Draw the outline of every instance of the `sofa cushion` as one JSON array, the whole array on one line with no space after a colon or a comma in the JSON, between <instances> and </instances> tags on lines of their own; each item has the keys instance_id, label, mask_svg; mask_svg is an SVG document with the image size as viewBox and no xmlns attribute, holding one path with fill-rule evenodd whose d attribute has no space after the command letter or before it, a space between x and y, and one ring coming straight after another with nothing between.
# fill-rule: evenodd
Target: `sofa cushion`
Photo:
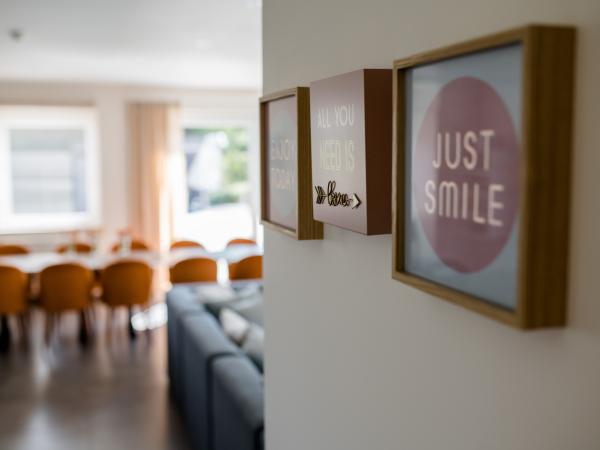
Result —
<instances>
[{"instance_id":1,"label":"sofa cushion","mask_svg":"<svg viewBox=\"0 0 600 450\"><path fill-rule=\"evenodd\" d=\"M242 343L241 348L244 352L257 367L262 374L263 372L264 346L264 332L263 328L258 326L259 325L252 324L247 332L243 342Z\"/></svg>"},{"instance_id":2,"label":"sofa cushion","mask_svg":"<svg viewBox=\"0 0 600 450\"><path fill-rule=\"evenodd\" d=\"M235 343L238 345L242 344L251 326L250 322L233 310L228 308L225 308L220 311L219 320L222 328L226 336L230 338Z\"/></svg>"},{"instance_id":3,"label":"sofa cushion","mask_svg":"<svg viewBox=\"0 0 600 450\"><path fill-rule=\"evenodd\" d=\"M205 303L206 309L217 318L219 318L221 310L226 308L234 310L249 321L258 325L263 326L263 298L261 293L254 292L253 294L239 298L222 301L214 301Z\"/></svg>"},{"instance_id":4,"label":"sofa cushion","mask_svg":"<svg viewBox=\"0 0 600 450\"><path fill-rule=\"evenodd\" d=\"M255 366L243 355L221 357L213 362L212 391L214 421L213 426L214 449L223 450L262 450L261 438L264 420L264 393L263 378Z\"/></svg>"},{"instance_id":5,"label":"sofa cushion","mask_svg":"<svg viewBox=\"0 0 600 450\"><path fill-rule=\"evenodd\" d=\"M262 374L263 371L264 337L264 332L263 328L248 321L238 313L228 308L223 308L220 313L220 322L224 332L234 343L241 347L243 351L257 367Z\"/></svg>"}]
</instances>

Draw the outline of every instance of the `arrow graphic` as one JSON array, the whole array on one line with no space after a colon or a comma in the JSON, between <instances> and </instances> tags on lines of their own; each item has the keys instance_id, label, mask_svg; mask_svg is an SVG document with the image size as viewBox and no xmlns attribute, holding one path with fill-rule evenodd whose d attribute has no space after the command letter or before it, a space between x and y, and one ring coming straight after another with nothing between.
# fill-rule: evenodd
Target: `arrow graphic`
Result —
<instances>
[{"instance_id":1,"label":"arrow graphic","mask_svg":"<svg viewBox=\"0 0 600 450\"><path fill-rule=\"evenodd\" d=\"M356 193L353 193L354 200L355 206L352 207L352 209L357 209L361 204L362 203L360 199Z\"/></svg>"},{"instance_id":2,"label":"arrow graphic","mask_svg":"<svg viewBox=\"0 0 600 450\"><path fill-rule=\"evenodd\" d=\"M326 197L324 189L320 186L315 186L315 191L316 189L317 196L316 200L317 204L322 204L324 201Z\"/></svg>"}]
</instances>

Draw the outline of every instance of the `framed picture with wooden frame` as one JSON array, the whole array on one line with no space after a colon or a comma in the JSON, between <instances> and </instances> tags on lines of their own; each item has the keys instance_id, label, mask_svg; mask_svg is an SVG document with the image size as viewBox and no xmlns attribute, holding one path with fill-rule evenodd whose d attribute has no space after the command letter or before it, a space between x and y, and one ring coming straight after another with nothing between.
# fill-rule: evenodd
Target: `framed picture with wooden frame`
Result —
<instances>
[{"instance_id":1,"label":"framed picture with wooden frame","mask_svg":"<svg viewBox=\"0 0 600 450\"><path fill-rule=\"evenodd\" d=\"M572 27L531 25L394 61L393 84L393 278L461 306L522 329L565 326L567 313L567 271L573 89L574 85L575 32Z\"/></svg>"},{"instance_id":2,"label":"framed picture with wooden frame","mask_svg":"<svg viewBox=\"0 0 600 450\"><path fill-rule=\"evenodd\" d=\"M263 224L298 240L323 239L323 223L313 220L312 196L309 87L297 87L265 96L260 99L261 202L261 219Z\"/></svg>"}]
</instances>

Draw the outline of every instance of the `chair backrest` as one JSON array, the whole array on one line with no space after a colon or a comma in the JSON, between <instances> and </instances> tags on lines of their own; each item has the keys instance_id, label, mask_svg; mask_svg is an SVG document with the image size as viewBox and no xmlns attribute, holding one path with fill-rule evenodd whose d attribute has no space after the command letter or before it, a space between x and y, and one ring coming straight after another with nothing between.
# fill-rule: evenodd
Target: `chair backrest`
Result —
<instances>
[{"instance_id":1,"label":"chair backrest","mask_svg":"<svg viewBox=\"0 0 600 450\"><path fill-rule=\"evenodd\" d=\"M90 306L90 295L93 282L93 274L91 270L79 264L73 263L68 263L64 264L59 264L47 267L40 274L40 301L43 308L48 311L53 312L58 312L68 310L80 310Z\"/></svg>"},{"instance_id":2,"label":"chair backrest","mask_svg":"<svg viewBox=\"0 0 600 450\"><path fill-rule=\"evenodd\" d=\"M262 279L262 255L255 255L243 259L235 263L229 264L229 276L230 280L253 279Z\"/></svg>"},{"instance_id":3,"label":"chair backrest","mask_svg":"<svg viewBox=\"0 0 600 450\"><path fill-rule=\"evenodd\" d=\"M130 249L133 251L148 251L149 247L146 243L141 240L135 239L131 240L131 245ZM111 253L115 253L119 252L121 246L121 242L116 242L111 248Z\"/></svg>"},{"instance_id":4,"label":"chair backrest","mask_svg":"<svg viewBox=\"0 0 600 450\"><path fill-rule=\"evenodd\" d=\"M17 268L9 266L0 266L0 315L19 314L23 313L27 308L27 276Z\"/></svg>"},{"instance_id":5,"label":"chair backrest","mask_svg":"<svg viewBox=\"0 0 600 450\"><path fill-rule=\"evenodd\" d=\"M7 244L5 245L0 245L0 255L19 255L28 254L29 250L25 247L20 245Z\"/></svg>"},{"instance_id":6,"label":"chair backrest","mask_svg":"<svg viewBox=\"0 0 600 450\"><path fill-rule=\"evenodd\" d=\"M252 240L253 239L241 238L236 238L229 241L226 246L228 247L232 245L247 244L252 245L256 245L256 241Z\"/></svg>"},{"instance_id":7,"label":"chair backrest","mask_svg":"<svg viewBox=\"0 0 600 450\"><path fill-rule=\"evenodd\" d=\"M181 241L176 241L171 244L170 249L183 248L198 248L203 249L204 247L203 245L197 242L189 240L179 240Z\"/></svg>"},{"instance_id":8,"label":"chair backrest","mask_svg":"<svg viewBox=\"0 0 600 450\"><path fill-rule=\"evenodd\" d=\"M74 248L76 253L80 253L85 254L92 253L93 249L91 245L83 242L77 242L73 244L67 244L61 245L56 248L56 252L62 254L67 252Z\"/></svg>"},{"instance_id":9,"label":"chair backrest","mask_svg":"<svg viewBox=\"0 0 600 450\"><path fill-rule=\"evenodd\" d=\"M126 260L121 260L107 266L102 272L101 280L102 284L103 300L108 304L112 306L128 306L149 303L152 287L153 270L148 264L142 261Z\"/></svg>"},{"instance_id":10,"label":"chair backrest","mask_svg":"<svg viewBox=\"0 0 600 450\"><path fill-rule=\"evenodd\" d=\"M201 257L196 258L191 258L180 261L170 268L170 279L171 283L183 283L200 282L217 281L217 262L213 259Z\"/></svg>"}]
</instances>

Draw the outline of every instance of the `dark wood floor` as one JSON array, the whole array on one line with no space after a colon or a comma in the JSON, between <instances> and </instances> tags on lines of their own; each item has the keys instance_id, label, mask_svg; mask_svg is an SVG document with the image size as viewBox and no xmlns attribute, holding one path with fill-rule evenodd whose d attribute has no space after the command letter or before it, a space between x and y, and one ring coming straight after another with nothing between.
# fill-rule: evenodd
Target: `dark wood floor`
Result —
<instances>
[{"instance_id":1,"label":"dark wood floor","mask_svg":"<svg viewBox=\"0 0 600 450\"><path fill-rule=\"evenodd\" d=\"M48 348L43 341L43 315L38 311L32 315L28 350L23 349L18 341L13 343L9 352L0 356L0 449L5 450L102 450L106 449L183 450L188 448L179 417L169 400L166 370L166 331L164 327L154 330L148 335L144 332L133 342L128 339L124 312L120 324L112 334L107 333L103 321L104 312L98 308L97 335L86 348L81 347L77 338L77 317L65 317L60 326L59 334Z\"/></svg>"}]
</instances>

